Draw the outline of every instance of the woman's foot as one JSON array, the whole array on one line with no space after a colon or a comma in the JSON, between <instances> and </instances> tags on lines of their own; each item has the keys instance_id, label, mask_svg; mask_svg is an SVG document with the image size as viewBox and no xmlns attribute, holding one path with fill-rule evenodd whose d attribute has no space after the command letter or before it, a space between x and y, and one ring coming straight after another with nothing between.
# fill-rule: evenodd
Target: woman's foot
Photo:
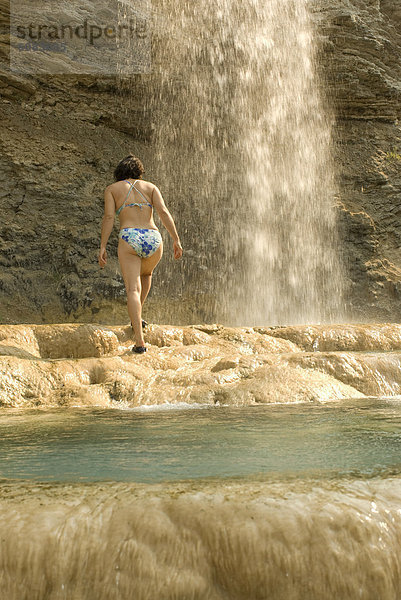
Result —
<instances>
[{"instance_id":1,"label":"woman's foot","mask_svg":"<svg viewBox=\"0 0 401 600\"><path fill-rule=\"evenodd\" d=\"M140 354L141 353L143 353L147 351L147 348L144 346L135 346L132 348L132 352Z\"/></svg>"}]
</instances>

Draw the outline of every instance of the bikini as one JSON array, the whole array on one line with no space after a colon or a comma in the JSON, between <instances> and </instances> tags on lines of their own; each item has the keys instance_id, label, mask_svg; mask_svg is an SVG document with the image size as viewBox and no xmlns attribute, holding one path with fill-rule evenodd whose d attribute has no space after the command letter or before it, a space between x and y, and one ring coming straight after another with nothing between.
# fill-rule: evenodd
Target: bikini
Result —
<instances>
[{"instance_id":1,"label":"bikini","mask_svg":"<svg viewBox=\"0 0 401 600\"><path fill-rule=\"evenodd\" d=\"M119 237L125 241L130 245L140 258L147 258L154 254L161 244L162 242L162 238L160 232L156 229L128 228L124 228L119 231ZM130 185L130 187L122 205L116 210L116 214L118 217L124 208L137 206L142 210L143 206L148 206L153 210L153 206L142 193L140 190L135 187L136 180L132 183L126 180ZM144 203L126 203L128 197L133 187L142 196L145 201Z\"/></svg>"}]
</instances>

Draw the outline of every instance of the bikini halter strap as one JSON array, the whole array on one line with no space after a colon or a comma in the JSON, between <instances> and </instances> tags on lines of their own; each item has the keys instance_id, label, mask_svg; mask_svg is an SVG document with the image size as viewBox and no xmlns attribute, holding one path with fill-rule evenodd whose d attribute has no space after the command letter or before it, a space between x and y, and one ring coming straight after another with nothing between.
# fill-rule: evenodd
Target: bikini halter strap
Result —
<instances>
[{"instance_id":1,"label":"bikini halter strap","mask_svg":"<svg viewBox=\"0 0 401 600\"><path fill-rule=\"evenodd\" d=\"M130 187L124 200L120 208L116 211L116 215L119 215L122 210L127 206L134 206L136 205L142 208L143 204L135 203L127 205L126 206L126 201L130 193L133 188L142 196L145 201L146 204L152 208L153 206L139 189L135 187L135 183L139 180L136 180L132 183L127 180L123 180L130 184Z\"/></svg>"},{"instance_id":2,"label":"bikini halter strap","mask_svg":"<svg viewBox=\"0 0 401 600\"><path fill-rule=\"evenodd\" d=\"M138 180L135 180L130 189L128 193L130 192L133 187L141 196L142 196L146 203L147 204L150 206L152 206L151 204L141 191L137 188L136 187L135 185Z\"/></svg>"}]
</instances>

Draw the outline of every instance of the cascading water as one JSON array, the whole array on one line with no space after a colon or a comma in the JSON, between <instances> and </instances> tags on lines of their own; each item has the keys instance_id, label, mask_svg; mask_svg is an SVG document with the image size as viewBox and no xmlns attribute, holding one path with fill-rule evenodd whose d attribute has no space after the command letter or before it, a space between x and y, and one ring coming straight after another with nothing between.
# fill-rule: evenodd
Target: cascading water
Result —
<instances>
[{"instance_id":1,"label":"cascading water","mask_svg":"<svg viewBox=\"0 0 401 600\"><path fill-rule=\"evenodd\" d=\"M153 4L151 73L146 80L143 107L152 122L152 174L159 181L178 222L186 250L181 279L171 278L172 266L169 256L165 262L166 273L156 281L160 292L172 296L186 296L192 302L194 319L225 321L234 324L278 324L304 322L330 322L343 319L343 276L338 250L335 207L335 188L331 152L331 117L323 107L315 65L316 50L308 0L243 0L239 3L232 0L190 2L159 0ZM138 93L138 79L131 78L131 94ZM127 1L120 0L120 4L127 15Z\"/></svg>"},{"instance_id":2,"label":"cascading water","mask_svg":"<svg viewBox=\"0 0 401 600\"><path fill-rule=\"evenodd\" d=\"M183 483L178 486L144 486L104 483L93 488L77 485L51 487L39 484L4 485L0 502L0 526L2 534L0 560L0 597L9 600L82 600L207 600L244 600L268 598L272 600L335 600L339 599L390 600L398 599L401 582L401 566L400 562L401 524L399 506L400 480L317 482L312 480L295 482L242 482L229 481L221 485L210 483Z\"/></svg>"},{"instance_id":3,"label":"cascading water","mask_svg":"<svg viewBox=\"0 0 401 600\"><path fill-rule=\"evenodd\" d=\"M307 0L271 0L267 3L250 2L255 12L249 15L254 27L252 40L242 30L241 47L248 60L240 72L239 101L240 128L242 136L246 193L243 204L249 212L236 226L240 249L244 257L242 271L236 281L237 296L235 321L251 323L322 322L344 318L342 311L343 278L338 252L334 198L335 194L333 164L331 153L331 124L329 114L323 109L315 67L315 44Z\"/></svg>"}]
</instances>

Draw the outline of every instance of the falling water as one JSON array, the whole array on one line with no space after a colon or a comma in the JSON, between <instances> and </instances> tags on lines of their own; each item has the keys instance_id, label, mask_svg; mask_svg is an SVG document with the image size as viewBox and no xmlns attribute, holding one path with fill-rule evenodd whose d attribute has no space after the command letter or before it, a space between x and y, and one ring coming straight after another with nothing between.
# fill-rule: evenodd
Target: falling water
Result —
<instances>
[{"instance_id":1,"label":"falling water","mask_svg":"<svg viewBox=\"0 0 401 600\"><path fill-rule=\"evenodd\" d=\"M332 117L325 107L316 70L316 46L308 0L248 0L225 0L189 2L182 0L155 0L152 5L152 73L144 79L143 108L152 123L151 151L152 177L159 184L176 219L186 250L180 273L172 277L172 259L168 255L156 284L159 294L189 301L193 308L193 319L222 321L232 324L279 324L338 321L343 319L343 279L336 226L335 183L331 153ZM130 79L131 95L138 94L138 77ZM170 306L171 317L177 316L177 306ZM164 317L170 311L167 303Z\"/></svg>"},{"instance_id":2,"label":"falling water","mask_svg":"<svg viewBox=\"0 0 401 600\"><path fill-rule=\"evenodd\" d=\"M313 34L306 0L272 0L268 3L255 2L257 28L251 45L243 35L243 48L248 48L247 63L241 71L240 98L241 129L243 133L248 217L244 215L239 245L244 255L243 269L238 284L242 278L248 291L245 302L235 304L245 313L247 322L320 322L338 318L341 310L342 280L335 237L335 227L333 163L330 153L330 120L323 110L314 64L315 52ZM237 311L237 322L242 319Z\"/></svg>"},{"instance_id":3,"label":"falling water","mask_svg":"<svg viewBox=\"0 0 401 600\"><path fill-rule=\"evenodd\" d=\"M285 482L246 482L165 484L161 487L106 483L93 485L3 484L0 499L1 552L0 557L0 596L6 600L79 600L200 600L249 599L290 600L335 600L339 599L392 600L399 597L401 582L401 522L399 506L400 479L322 482L311 481Z\"/></svg>"}]
</instances>

